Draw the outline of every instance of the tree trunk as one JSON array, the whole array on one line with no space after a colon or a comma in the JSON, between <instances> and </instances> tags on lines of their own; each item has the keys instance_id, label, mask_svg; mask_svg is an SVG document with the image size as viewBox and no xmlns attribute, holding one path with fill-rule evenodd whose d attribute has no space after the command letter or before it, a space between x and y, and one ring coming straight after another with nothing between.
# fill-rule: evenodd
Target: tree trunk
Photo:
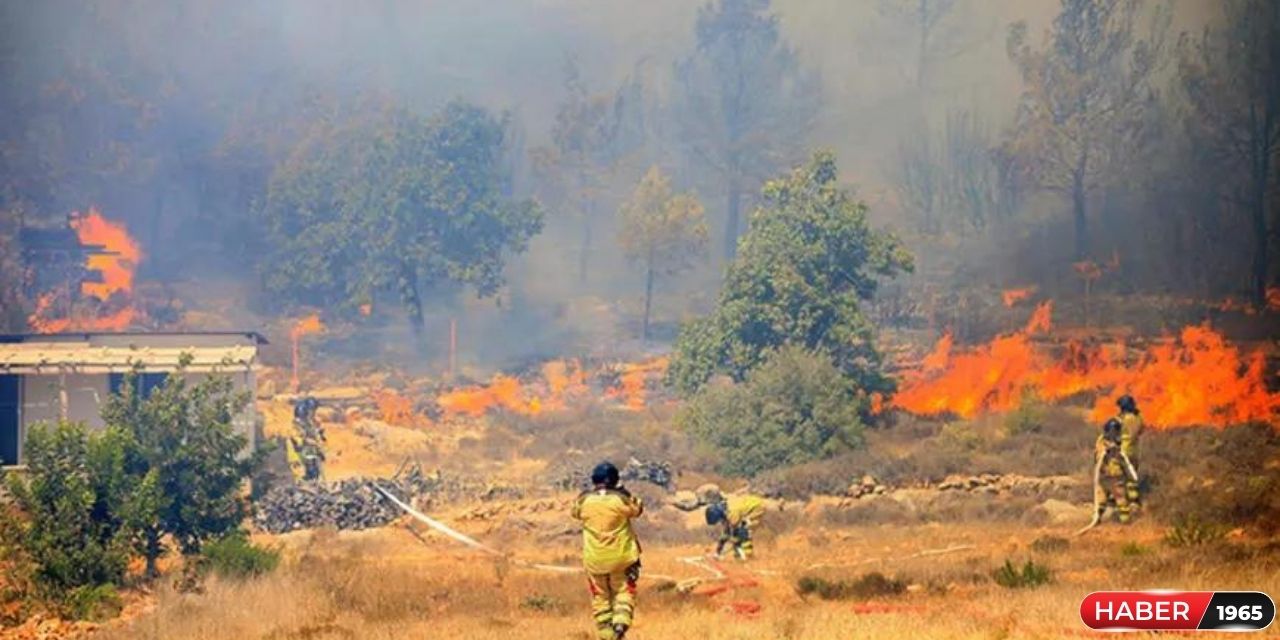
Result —
<instances>
[{"instance_id":1,"label":"tree trunk","mask_svg":"<svg viewBox=\"0 0 1280 640\"><path fill-rule=\"evenodd\" d=\"M579 249L578 272L579 285L586 284L590 258L591 246L593 242L592 213L592 206L589 200L584 200L582 205L583 221L582 235Z\"/></svg>"},{"instance_id":2,"label":"tree trunk","mask_svg":"<svg viewBox=\"0 0 1280 640\"><path fill-rule=\"evenodd\" d=\"M735 176L730 178L728 185L727 202L727 212L723 253L726 262L732 261L736 253L736 248L741 222L741 194L737 177Z\"/></svg>"},{"instance_id":3,"label":"tree trunk","mask_svg":"<svg viewBox=\"0 0 1280 640\"><path fill-rule=\"evenodd\" d=\"M1266 198L1268 163L1265 158L1256 161L1253 190L1254 194L1251 205L1252 213L1251 217L1254 235L1254 245L1251 274L1251 297L1254 308L1260 310L1267 306L1266 292L1269 269L1269 236L1268 232Z\"/></svg>"},{"instance_id":4,"label":"tree trunk","mask_svg":"<svg viewBox=\"0 0 1280 640\"><path fill-rule=\"evenodd\" d=\"M145 532L145 551L144 549L145 562L144 577L150 581L158 576L157 559L161 554L160 533L152 528Z\"/></svg>"},{"instance_id":5,"label":"tree trunk","mask_svg":"<svg viewBox=\"0 0 1280 640\"><path fill-rule=\"evenodd\" d=\"M400 285L402 298L408 312L410 324L416 338L421 342L425 332L425 326L417 273L411 265L402 264Z\"/></svg>"},{"instance_id":6,"label":"tree trunk","mask_svg":"<svg viewBox=\"0 0 1280 640\"><path fill-rule=\"evenodd\" d=\"M1078 168L1073 175L1072 194L1075 242L1075 257L1077 261L1086 260L1089 254L1089 246L1086 201L1087 194L1084 182L1084 157L1082 153Z\"/></svg>"},{"instance_id":7,"label":"tree trunk","mask_svg":"<svg viewBox=\"0 0 1280 640\"><path fill-rule=\"evenodd\" d=\"M654 285L654 277L653 258L651 254L646 269L646 283L642 331L643 340L647 343L650 337L650 324L651 304Z\"/></svg>"}]
</instances>

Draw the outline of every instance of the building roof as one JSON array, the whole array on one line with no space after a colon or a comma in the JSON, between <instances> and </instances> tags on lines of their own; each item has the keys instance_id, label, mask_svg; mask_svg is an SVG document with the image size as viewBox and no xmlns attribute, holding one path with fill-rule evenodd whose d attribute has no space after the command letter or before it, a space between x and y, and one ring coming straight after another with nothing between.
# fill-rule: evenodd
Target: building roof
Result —
<instances>
[{"instance_id":1,"label":"building roof","mask_svg":"<svg viewBox=\"0 0 1280 640\"><path fill-rule=\"evenodd\" d=\"M50 342L80 339L88 341L97 338L136 338L143 341L157 337L242 337L250 339L259 345L269 344L268 340L257 331L244 330L240 331L230 330L218 331L148 331L114 332L78 332L44 333L0 334L0 344L31 342Z\"/></svg>"},{"instance_id":2,"label":"building roof","mask_svg":"<svg viewBox=\"0 0 1280 640\"><path fill-rule=\"evenodd\" d=\"M234 371L252 368L256 362L258 346L265 343L259 334L249 332L227 332L223 333L88 334L0 336L0 373L52 374L57 373L123 373L138 366L147 371L172 371L177 369L185 356L191 358L185 369L193 372ZM241 336L239 341L218 340Z\"/></svg>"}]
</instances>

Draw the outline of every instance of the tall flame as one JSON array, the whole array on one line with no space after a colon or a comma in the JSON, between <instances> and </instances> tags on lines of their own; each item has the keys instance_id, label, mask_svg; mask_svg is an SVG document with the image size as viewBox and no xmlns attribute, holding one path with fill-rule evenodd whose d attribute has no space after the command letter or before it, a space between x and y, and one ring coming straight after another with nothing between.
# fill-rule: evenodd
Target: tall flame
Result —
<instances>
[{"instance_id":1,"label":"tall flame","mask_svg":"<svg viewBox=\"0 0 1280 640\"><path fill-rule=\"evenodd\" d=\"M100 271L103 277L103 283L86 282L81 285L82 292L105 301L116 292L130 293L133 289L134 274L141 257L139 246L129 234L123 224L112 222L104 218L96 208L91 208L87 215L73 219L70 224L76 231L81 243L88 245L100 245L114 255L93 255L88 258L87 267Z\"/></svg>"},{"instance_id":2,"label":"tall flame","mask_svg":"<svg viewBox=\"0 0 1280 640\"><path fill-rule=\"evenodd\" d=\"M1051 356L1034 345L1031 336L1051 330L1051 304L1040 305L1024 329L955 354L951 335L944 335L923 362L918 373L908 377L892 404L917 415L951 414L967 418L986 412L1001 412L1014 408L1028 392L1053 402L1086 392L1097 396L1090 418L1099 423L1115 412L1114 398L1127 393L1138 399L1146 421L1157 428L1207 424L1221 427L1250 422L1270 422L1280 427L1280 393L1268 391L1266 363L1263 352L1244 353L1207 325L1185 327L1176 338L1165 338L1135 358L1125 344L1086 345L1076 342L1068 343L1062 354Z\"/></svg>"}]
</instances>

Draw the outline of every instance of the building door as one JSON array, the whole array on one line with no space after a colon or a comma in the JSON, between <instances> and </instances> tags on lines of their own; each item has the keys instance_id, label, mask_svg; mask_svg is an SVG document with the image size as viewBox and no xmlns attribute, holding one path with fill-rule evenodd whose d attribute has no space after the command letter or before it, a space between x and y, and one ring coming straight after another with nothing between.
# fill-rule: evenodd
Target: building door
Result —
<instances>
[{"instance_id":1,"label":"building door","mask_svg":"<svg viewBox=\"0 0 1280 640\"><path fill-rule=\"evenodd\" d=\"M0 464L7 465L15 465L19 463L20 440L20 375L0 375Z\"/></svg>"}]
</instances>

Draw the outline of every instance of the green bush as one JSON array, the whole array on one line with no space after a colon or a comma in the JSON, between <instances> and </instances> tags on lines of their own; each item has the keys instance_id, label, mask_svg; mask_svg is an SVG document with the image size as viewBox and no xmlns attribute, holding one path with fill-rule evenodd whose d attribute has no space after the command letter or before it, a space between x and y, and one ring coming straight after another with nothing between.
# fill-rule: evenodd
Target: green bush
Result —
<instances>
[{"instance_id":1,"label":"green bush","mask_svg":"<svg viewBox=\"0 0 1280 640\"><path fill-rule=\"evenodd\" d=\"M206 544L202 548L203 564L206 570L227 578L248 578L271 572L279 565L280 553L276 548L268 548L255 545L241 532L236 532Z\"/></svg>"},{"instance_id":2,"label":"green bush","mask_svg":"<svg viewBox=\"0 0 1280 640\"><path fill-rule=\"evenodd\" d=\"M102 620L114 617L119 614L122 609L122 604L118 593L114 585L108 583L96 585L84 585L71 590L64 597L56 608L62 615L75 619L90 620Z\"/></svg>"},{"instance_id":3,"label":"green bush","mask_svg":"<svg viewBox=\"0 0 1280 640\"><path fill-rule=\"evenodd\" d=\"M1029 433L1035 433L1040 431L1044 424L1046 416L1046 406L1035 394L1027 393L1022 396L1019 406L1004 416L1002 423L1002 427L1005 434L1011 437Z\"/></svg>"},{"instance_id":4,"label":"green bush","mask_svg":"<svg viewBox=\"0 0 1280 640\"><path fill-rule=\"evenodd\" d=\"M1047 584L1051 579L1051 571L1045 566L1029 560L1019 569L1008 558L1004 564L993 572L993 579L998 585L1008 588L1029 588Z\"/></svg>"},{"instance_id":5,"label":"green bush","mask_svg":"<svg viewBox=\"0 0 1280 640\"><path fill-rule=\"evenodd\" d=\"M60 613L71 616L97 615L99 602L111 586L123 578L128 558L128 544L121 532L121 521L99 507L118 502L120 497L102 493L111 489L96 480L91 463L109 443L99 434L91 435L82 423L35 424L25 441L28 466L26 475L9 477L9 489L13 496L13 512L5 515L8 525L0 528L0 546L13 561L12 567L25 573L5 582L29 583L33 596Z\"/></svg>"},{"instance_id":6,"label":"green bush","mask_svg":"<svg viewBox=\"0 0 1280 640\"><path fill-rule=\"evenodd\" d=\"M869 572L852 581L833 580L817 576L803 576L797 580L796 589L800 596L815 595L824 600L861 599L898 595L906 591L906 583L900 580L889 578L878 572Z\"/></svg>"},{"instance_id":7,"label":"green bush","mask_svg":"<svg viewBox=\"0 0 1280 640\"><path fill-rule=\"evenodd\" d=\"M851 383L825 356L797 347L785 347L773 353L739 385L711 385L698 394L677 416L678 424L716 456L720 473L747 475L827 457L853 449L861 444L864 427L861 415L865 403L855 392Z\"/></svg>"},{"instance_id":8,"label":"green bush","mask_svg":"<svg viewBox=\"0 0 1280 640\"><path fill-rule=\"evenodd\" d=\"M1178 517L1164 535L1164 539L1167 544L1173 547L1185 547L1198 546L1220 540L1226 535L1227 527L1215 523L1207 522L1195 516Z\"/></svg>"}]
</instances>

